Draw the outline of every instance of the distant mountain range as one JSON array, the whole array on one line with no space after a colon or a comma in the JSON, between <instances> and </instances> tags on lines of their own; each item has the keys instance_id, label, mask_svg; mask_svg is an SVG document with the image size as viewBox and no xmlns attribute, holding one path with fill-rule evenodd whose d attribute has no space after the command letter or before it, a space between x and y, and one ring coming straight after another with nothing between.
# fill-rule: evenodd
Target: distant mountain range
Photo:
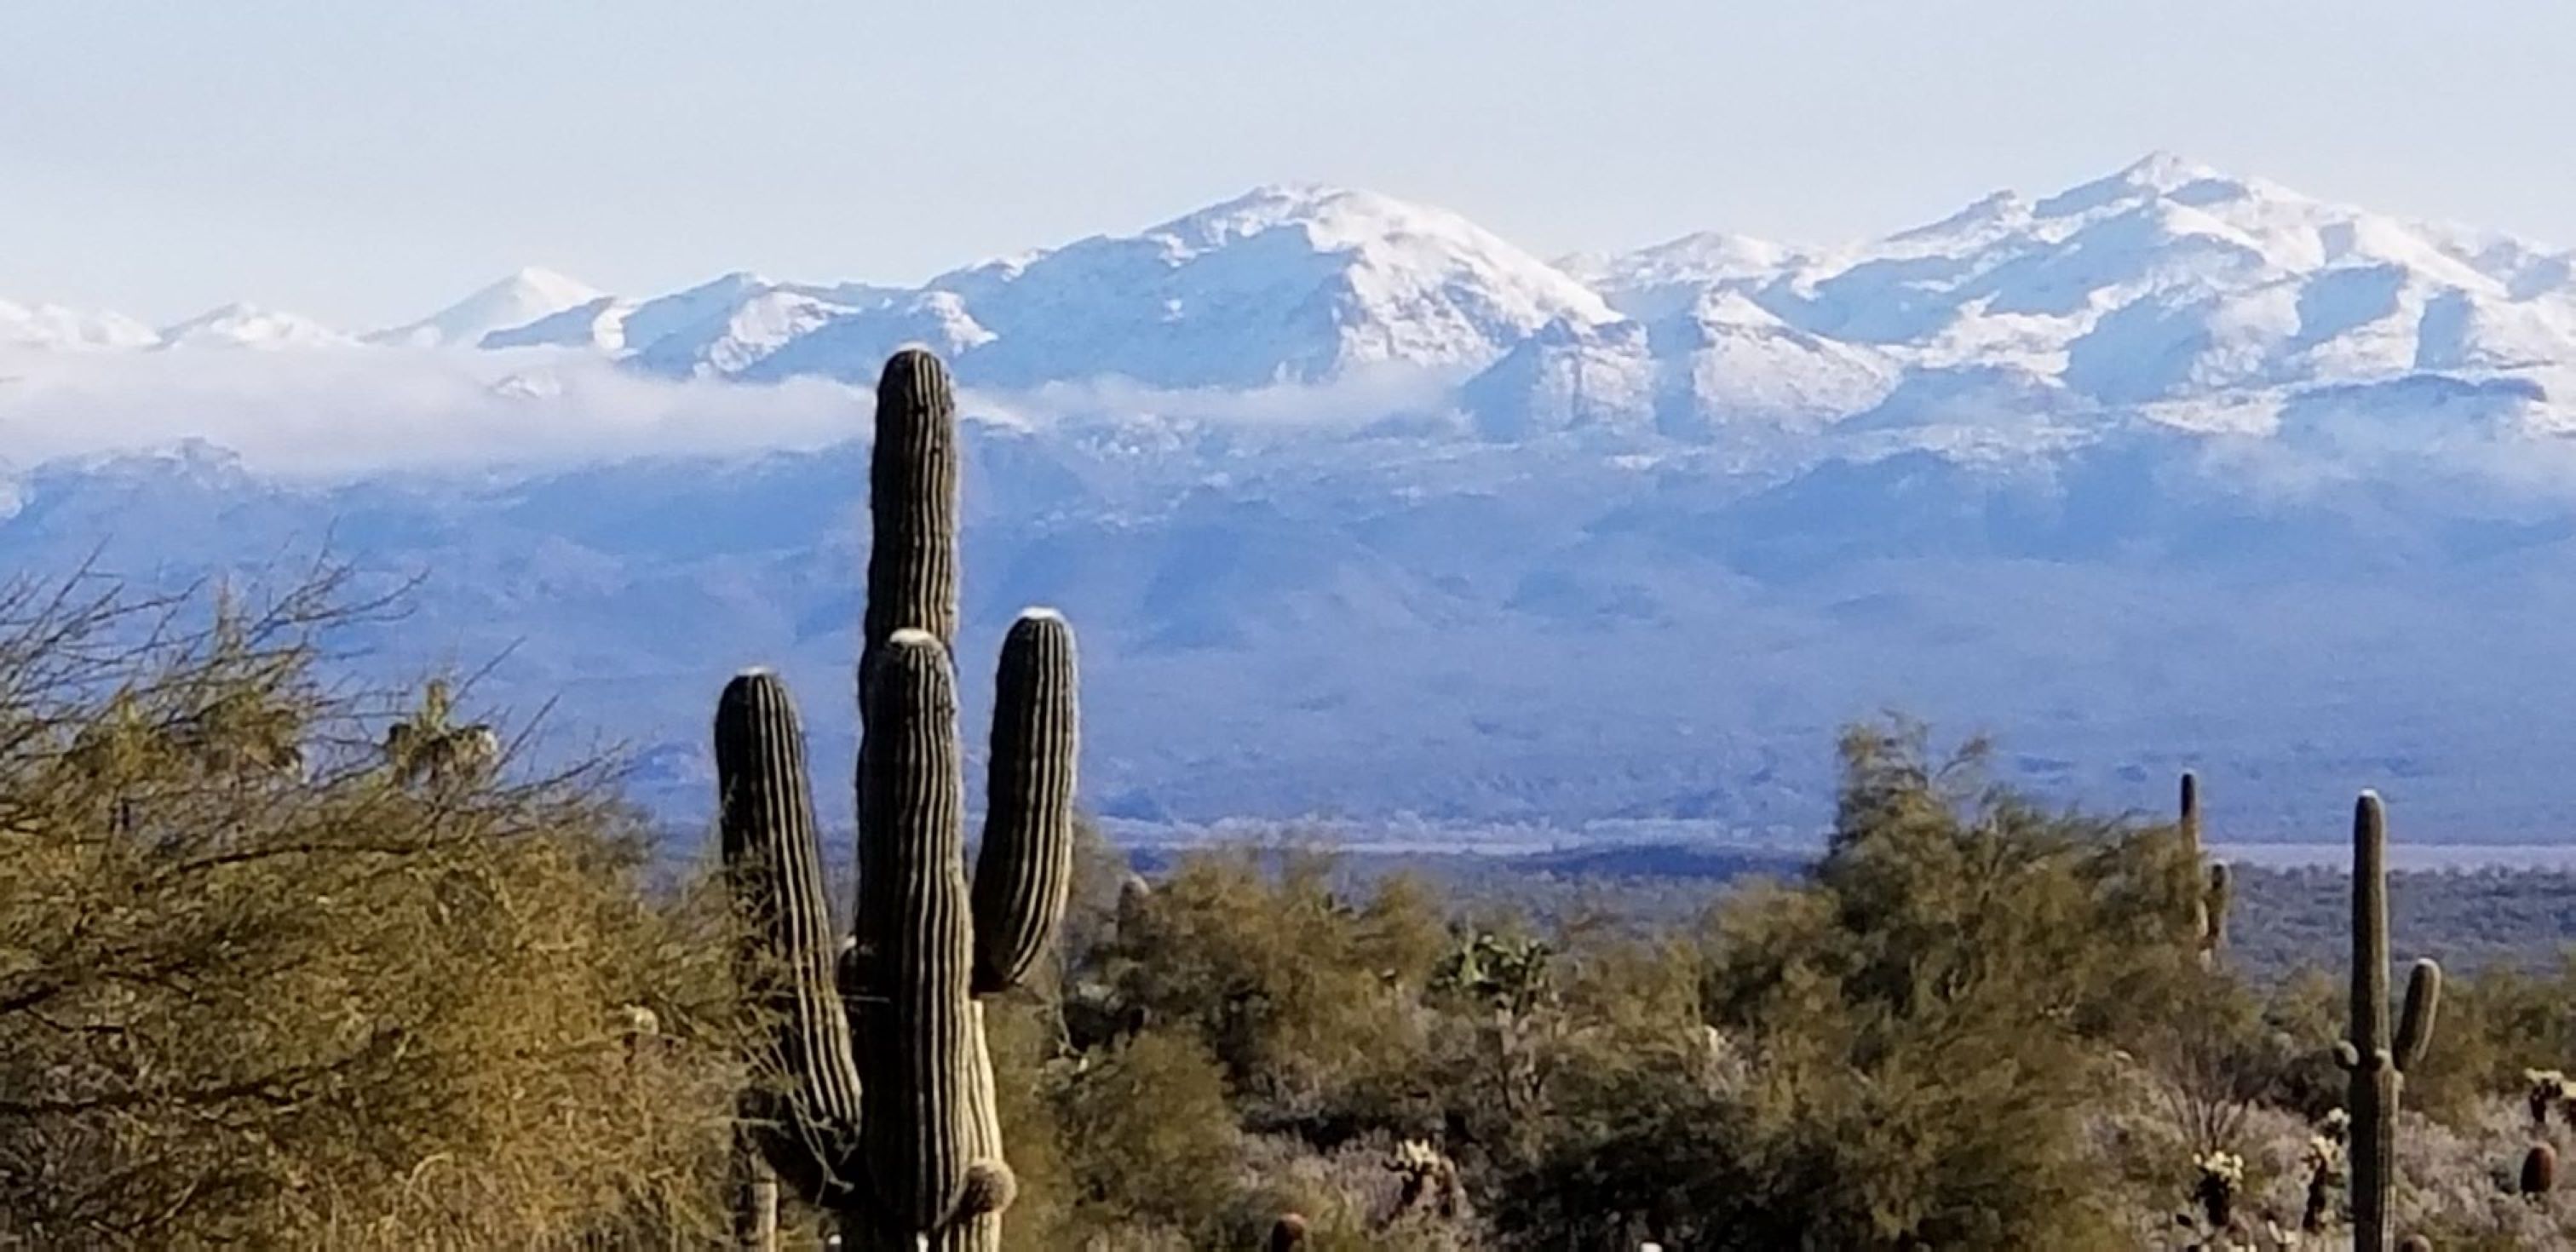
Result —
<instances>
[{"instance_id":1,"label":"distant mountain range","mask_svg":"<svg viewBox=\"0 0 2576 1252\"><path fill-rule=\"evenodd\" d=\"M1309 816L1452 827L1673 822L1795 833L1825 818L1832 728L1885 705L2003 735L2011 774L2066 799L2160 807L2173 769L2200 765L2233 838L2315 835L2354 787L2380 785L2423 839L2556 839L2576 667L2563 641L2576 593L2576 255L2494 234L2380 216L2159 155L2046 198L1997 193L1935 223L1863 244L1809 247L1707 233L1624 254L1540 260L1455 214L1356 190L1271 187L1142 231L964 267L912 288L727 276L675 294L621 297L544 270L523 271L409 325L358 335L238 305L157 332L117 316L0 303L1 449L21 448L0 560L54 569L104 545L115 567L160 578L251 563L321 539L378 575L430 574L420 614L383 660L507 655L490 691L523 708L559 692L574 722L636 743L641 792L675 816L704 809L706 701L733 665L775 662L800 679L825 752L843 751L863 443L805 436L639 456L640 440L714 404L737 426L829 393L864 437L863 386L892 347L926 341L951 359L970 393L969 673L1018 604L1060 603L1085 631L1091 802L1134 822ZM289 474L264 463L266 426L207 431L245 452L117 438L120 413L170 402L111 382L150 376L271 406L297 442L393 440L396 419L476 430L617 431L620 443L491 439L487 456Z\"/></svg>"},{"instance_id":2,"label":"distant mountain range","mask_svg":"<svg viewBox=\"0 0 2576 1252\"><path fill-rule=\"evenodd\" d=\"M1938 222L1862 244L1815 248L1706 232L1625 254L1542 261L1455 214L1353 189L1272 186L1125 237L1101 237L954 270L915 288L779 281L738 272L677 293L621 298L549 270L525 269L413 324L354 336L291 314L235 304L156 332L120 316L0 303L0 343L58 349L393 346L580 347L662 374L767 381L804 374L864 382L893 346L928 342L988 390L1117 378L1161 390L1325 382L1387 367L1444 372L1463 381L1464 415L1488 438L1592 427L1702 443L1748 425L1817 426L1852 417L1887 426L1982 406L2097 425L2114 411L2188 429L2263 431L2296 399L2319 388L2401 384L2421 376L2531 383L2528 423L2563 423L2546 401L2576 367L2576 254L2485 232L2376 215L2156 154L2105 178L2036 201L2000 191Z\"/></svg>"}]
</instances>

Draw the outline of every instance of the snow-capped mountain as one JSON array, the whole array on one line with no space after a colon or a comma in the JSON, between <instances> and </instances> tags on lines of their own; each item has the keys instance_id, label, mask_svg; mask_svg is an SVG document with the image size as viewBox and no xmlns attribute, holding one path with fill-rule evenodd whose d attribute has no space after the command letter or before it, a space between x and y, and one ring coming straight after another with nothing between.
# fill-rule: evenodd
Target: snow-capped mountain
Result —
<instances>
[{"instance_id":1,"label":"snow-capped mountain","mask_svg":"<svg viewBox=\"0 0 2576 1252\"><path fill-rule=\"evenodd\" d=\"M2491 234L2382 216L2157 154L2101 179L2043 198L2000 191L1934 223L1854 245L1789 245L1711 231L1630 253L1544 263L1450 213L1359 191L1271 187L1139 232L967 267L912 290L802 286L736 276L668 298L668 318L612 336L595 329L617 310L579 311L493 340L598 345L657 372L770 381L807 374L862 382L887 350L906 341L932 343L987 388L1024 388L1114 375L1164 389L1329 381L1378 367L1490 372L1461 386L1466 429L1496 439L1580 428L1691 442L1823 427L1868 413L1883 428L1914 408L1882 406L1918 373L1935 392L1999 369L2059 398L2054 410L2096 423L2124 415L2193 428L2266 427L2307 388L2392 385L2424 372L2469 379L2523 376L2553 395L2576 377L2576 263L2569 254Z\"/></svg>"},{"instance_id":2,"label":"snow-capped mountain","mask_svg":"<svg viewBox=\"0 0 2576 1252\"><path fill-rule=\"evenodd\" d=\"M1689 443L1721 442L1731 435L1761 436L1808 431L1872 407L1895 386L1901 370L1881 353L1795 328L1737 292L1712 286L1691 303L1651 322L1619 321L1589 327L1559 322L1515 346L1505 358L1464 385L1460 401L1487 438L1510 440L1546 432L1587 428L1653 434Z\"/></svg>"},{"instance_id":3,"label":"snow-capped mountain","mask_svg":"<svg viewBox=\"0 0 2576 1252\"><path fill-rule=\"evenodd\" d=\"M615 296L546 270L526 269L433 316L369 337L382 344L584 349L653 375L772 382L806 375L864 384L888 349L910 341L934 345L985 390L1024 390L1110 378L1168 392L1327 384L1395 369L1455 382L1456 430L1489 440L1580 430L1634 439L1728 444L1825 429L1866 414L1883 430L1916 409L1907 395L1954 391L1962 378L2019 378L1995 398L2049 393L2053 412L2089 428L2134 419L2200 430L2266 430L2309 389L2394 386L2423 373L2467 381L2521 379L2540 389L2534 423L2576 430L2576 406L2559 406L2576 380L2576 255L2485 232L2387 217L2156 153L2113 174L2046 197L1998 191L1939 221L1859 244L1788 244L1711 231L1630 252L1542 261L1454 213L1359 190L1271 186L1128 235L1100 237L953 270L917 288L786 281L740 272L664 296ZM0 343L47 346L147 346L161 341L284 348L346 342L306 320L234 306L152 336L123 321L0 305Z\"/></svg>"},{"instance_id":4,"label":"snow-capped mountain","mask_svg":"<svg viewBox=\"0 0 2576 1252\"><path fill-rule=\"evenodd\" d=\"M218 348L229 349L281 350L342 347L357 341L318 322L292 313L276 311L245 303L233 303L162 329L152 347L180 349Z\"/></svg>"},{"instance_id":5,"label":"snow-capped mountain","mask_svg":"<svg viewBox=\"0 0 2576 1252\"><path fill-rule=\"evenodd\" d=\"M737 272L700 287L638 305L620 321L621 332L632 349L629 359L650 372L671 376L737 376L753 368L788 345L857 310L854 304L831 299L828 290L775 282L757 275Z\"/></svg>"},{"instance_id":6,"label":"snow-capped mountain","mask_svg":"<svg viewBox=\"0 0 2576 1252\"><path fill-rule=\"evenodd\" d=\"M2057 381L2087 400L2190 425L2254 402L2276 408L2307 387L2383 384L2428 371L2472 377L2525 373L2544 383L2564 377L2576 354L2576 292L2569 254L2463 229L2389 218L2157 154L2112 175L2036 201L2005 191L1938 222L1869 243L1837 249L1792 248L1712 234L1582 265L1613 304L1647 320L1717 297L1746 299L1796 331L1871 351L1908 370L2003 366ZM1797 363L1736 372L1800 376Z\"/></svg>"},{"instance_id":7,"label":"snow-capped mountain","mask_svg":"<svg viewBox=\"0 0 2576 1252\"><path fill-rule=\"evenodd\" d=\"M1620 255L1577 255L1559 262L1567 272L1603 294L1622 314L1643 321L1655 321L1689 309L1712 290L1755 288L1801 266L1807 259L1787 244L1710 230Z\"/></svg>"},{"instance_id":8,"label":"snow-capped mountain","mask_svg":"<svg viewBox=\"0 0 2576 1252\"><path fill-rule=\"evenodd\" d=\"M0 563L40 572L88 561L158 579L266 566L304 540L391 582L430 575L391 661L505 658L486 690L524 710L561 695L578 728L641 746L643 796L683 822L705 811L705 703L733 666L774 661L811 693L817 754L847 759L852 576L863 562L864 383L895 344L926 341L956 364L967 414L967 651L982 657L1019 605L1062 604L1085 631L1087 800L1113 819L1406 815L1462 824L1682 818L1810 830L1830 809L1833 727L1891 706L2003 737L2007 773L2065 799L2160 806L2172 768L2196 764L2245 834L2299 834L2357 785L2385 785L2432 839L2563 838L2563 762L2547 727L2576 697L2563 637L2576 589L2576 256L2514 239L2380 215L2161 156L2054 195L1992 194L1934 223L1860 243L1786 245L1710 231L1630 253L1541 261L1452 214L1357 191L1273 187L1143 230L961 268L911 288L737 274L658 296L513 280L394 335L422 350L119 355L117 346L348 344L301 319L231 308L158 336L112 320L0 306L0 344L37 344L0 371L0 456L26 468L0 493ZM219 421L258 435L176 456L116 456Z\"/></svg>"},{"instance_id":9,"label":"snow-capped mountain","mask_svg":"<svg viewBox=\"0 0 2576 1252\"><path fill-rule=\"evenodd\" d=\"M1566 275L1451 212L1354 190L1275 185L1125 237L1096 237L1050 251L985 263L939 276L918 292L894 294L770 355L748 376L767 379L807 373L850 378L869 377L888 347L918 338L940 345L993 386L1020 386L1112 375L1166 388L1255 387L1284 382L1318 382L1383 365L1456 371L1483 366L1551 321L1595 326L1616 317L1598 296Z\"/></svg>"},{"instance_id":10,"label":"snow-capped mountain","mask_svg":"<svg viewBox=\"0 0 2576 1252\"><path fill-rule=\"evenodd\" d=\"M581 281L550 270L530 266L474 292L443 311L409 324L368 335L367 342L409 347L478 346L492 332L513 329L598 300L606 294Z\"/></svg>"},{"instance_id":11,"label":"snow-capped mountain","mask_svg":"<svg viewBox=\"0 0 2576 1252\"><path fill-rule=\"evenodd\" d=\"M1128 236L1107 236L951 271L916 289L781 282L742 272L650 301L593 300L483 336L484 347L577 346L619 355L656 374L771 381L805 374L864 381L891 347L916 340L937 346L987 386L1022 387L1111 376L1161 388L1249 388L1284 382L1320 382L1383 366L1458 372L1483 367L1552 322L1582 329L1619 320L1601 297L1573 278L1451 212L1352 189L1271 186Z\"/></svg>"},{"instance_id":12,"label":"snow-capped mountain","mask_svg":"<svg viewBox=\"0 0 2576 1252\"><path fill-rule=\"evenodd\" d=\"M488 349L539 347L561 347L585 349L612 356L623 353L626 343L624 323L635 307L633 302L602 295L521 325L490 329L475 344Z\"/></svg>"}]
</instances>

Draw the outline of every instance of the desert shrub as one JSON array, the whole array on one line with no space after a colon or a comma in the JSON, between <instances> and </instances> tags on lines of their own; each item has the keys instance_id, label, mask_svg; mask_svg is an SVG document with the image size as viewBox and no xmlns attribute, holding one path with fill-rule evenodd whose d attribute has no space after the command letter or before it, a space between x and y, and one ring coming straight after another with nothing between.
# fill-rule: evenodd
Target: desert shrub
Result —
<instances>
[{"instance_id":1,"label":"desert shrub","mask_svg":"<svg viewBox=\"0 0 2576 1252\"><path fill-rule=\"evenodd\" d=\"M402 701L336 684L320 667L327 642L366 611L325 576L262 604L212 594L149 598L85 581L0 596L0 1242L47 1246L570 1246L604 1239L642 1246L695 1244L719 1228L735 1017L724 979L724 912L700 894L644 891L641 828L590 769L529 778L504 757L459 750L447 769L398 773L376 746ZM480 743L475 728L437 727Z\"/></svg>"},{"instance_id":2,"label":"desert shrub","mask_svg":"<svg viewBox=\"0 0 2576 1252\"><path fill-rule=\"evenodd\" d=\"M1077 1228L1096 1234L1141 1230L1180 1236L1195 1246L1208 1246L1223 1228L1238 1185L1236 1162L1242 1141L1227 1101L1224 1073L1194 1034L1166 1029L1150 1029L1085 1058L1061 1082L1054 1100L1063 1141L1080 1146L1072 1164Z\"/></svg>"},{"instance_id":3,"label":"desert shrub","mask_svg":"<svg viewBox=\"0 0 2576 1252\"><path fill-rule=\"evenodd\" d=\"M1403 879L1390 880L1365 901L1348 900L1334 888L1329 858L1307 852L1243 849L1189 856L1158 886L1132 925L1122 926L1102 959L1122 1010L1155 1027L1196 1036L1220 1065L1249 1127L1264 1129L1303 1127L1321 1137L1362 1133L1387 1115L1389 1100L1432 1078L1421 1065L1425 1028L1415 1005L1441 941L1441 917L1427 894Z\"/></svg>"},{"instance_id":4,"label":"desert shrub","mask_svg":"<svg viewBox=\"0 0 2576 1252\"><path fill-rule=\"evenodd\" d=\"M1986 781L1976 749L1936 764L1918 728L1860 727L1846 736L1837 829L1811 883L1745 890L1711 916L1699 995L1719 1048L1742 1049L1744 1063L1692 1065L1642 1049L1628 1062L1606 1054L1559 1076L1547 1142L1525 1175L1500 1181L1501 1224L1528 1247L1611 1247L1646 1236L1684 1247L2120 1246L2119 1215L2103 1192L2085 1118L2108 1073L2106 1041L2182 1002L2195 975L2186 923L2192 872L2168 832L2041 810Z\"/></svg>"}]
</instances>

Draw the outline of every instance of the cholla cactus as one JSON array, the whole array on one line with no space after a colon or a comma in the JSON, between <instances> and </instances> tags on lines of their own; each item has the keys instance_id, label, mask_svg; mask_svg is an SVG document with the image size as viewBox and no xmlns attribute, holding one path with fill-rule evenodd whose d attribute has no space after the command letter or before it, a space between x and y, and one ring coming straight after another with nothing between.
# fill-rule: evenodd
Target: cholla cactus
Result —
<instances>
[{"instance_id":1,"label":"cholla cactus","mask_svg":"<svg viewBox=\"0 0 2576 1252\"><path fill-rule=\"evenodd\" d=\"M2302 1155L2308 1178L2300 1225L2302 1232L2313 1234L2324 1230L2334 1210L2336 1197L2342 1188L2347 1120L2339 1109L2329 1112L2325 1129L2311 1136Z\"/></svg>"},{"instance_id":2,"label":"cholla cactus","mask_svg":"<svg viewBox=\"0 0 2576 1252\"><path fill-rule=\"evenodd\" d=\"M1398 1144L1386 1162L1386 1168L1402 1177L1402 1189L1393 1218L1426 1209L1445 1219L1457 1217L1462 1194L1455 1163L1427 1142L1409 1139Z\"/></svg>"},{"instance_id":3,"label":"cholla cactus","mask_svg":"<svg viewBox=\"0 0 2576 1252\"><path fill-rule=\"evenodd\" d=\"M2526 1069L2523 1076L2526 1084L2528 1108L2535 1132L2545 1131L2551 1109L2567 1105L2570 1093L2568 1078L2560 1071L2552 1069Z\"/></svg>"},{"instance_id":4,"label":"cholla cactus","mask_svg":"<svg viewBox=\"0 0 2576 1252\"><path fill-rule=\"evenodd\" d=\"M2349 1142L2351 1121L2349 1113L2340 1107L2328 1111L2320 1121L2320 1133L2339 1149Z\"/></svg>"},{"instance_id":5,"label":"cholla cactus","mask_svg":"<svg viewBox=\"0 0 2576 1252\"><path fill-rule=\"evenodd\" d=\"M2221 1150L2195 1155L2194 1164L2197 1175L2194 1197L2212 1230L2225 1232L2234 1225L2234 1202L2243 1190L2246 1164L2240 1155Z\"/></svg>"}]
</instances>

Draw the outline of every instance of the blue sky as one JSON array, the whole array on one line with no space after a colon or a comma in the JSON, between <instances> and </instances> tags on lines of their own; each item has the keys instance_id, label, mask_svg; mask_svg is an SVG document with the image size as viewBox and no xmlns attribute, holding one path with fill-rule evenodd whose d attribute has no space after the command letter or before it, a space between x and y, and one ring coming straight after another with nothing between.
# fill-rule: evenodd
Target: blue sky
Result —
<instances>
[{"instance_id":1,"label":"blue sky","mask_svg":"<svg viewBox=\"0 0 2576 1252\"><path fill-rule=\"evenodd\" d=\"M2160 148L2339 199L2576 244L2576 168L2564 159L2576 98L2576 4L2458 0L2443 6L2360 0L2023 0L1735 5L1696 0L1342 0L1297 4L1123 2L903 5L622 0L450 0L437 4L36 0L10 5L0 35L0 298L52 301L170 320L240 297L359 327L408 319L522 263L548 264L619 291L662 290L735 267L801 277L910 281L981 256L1143 225L1271 180L1343 182L1452 206L1542 253L1636 245L1707 227L1810 240L1878 233L1930 219L1999 186L2052 191Z\"/></svg>"}]
</instances>

